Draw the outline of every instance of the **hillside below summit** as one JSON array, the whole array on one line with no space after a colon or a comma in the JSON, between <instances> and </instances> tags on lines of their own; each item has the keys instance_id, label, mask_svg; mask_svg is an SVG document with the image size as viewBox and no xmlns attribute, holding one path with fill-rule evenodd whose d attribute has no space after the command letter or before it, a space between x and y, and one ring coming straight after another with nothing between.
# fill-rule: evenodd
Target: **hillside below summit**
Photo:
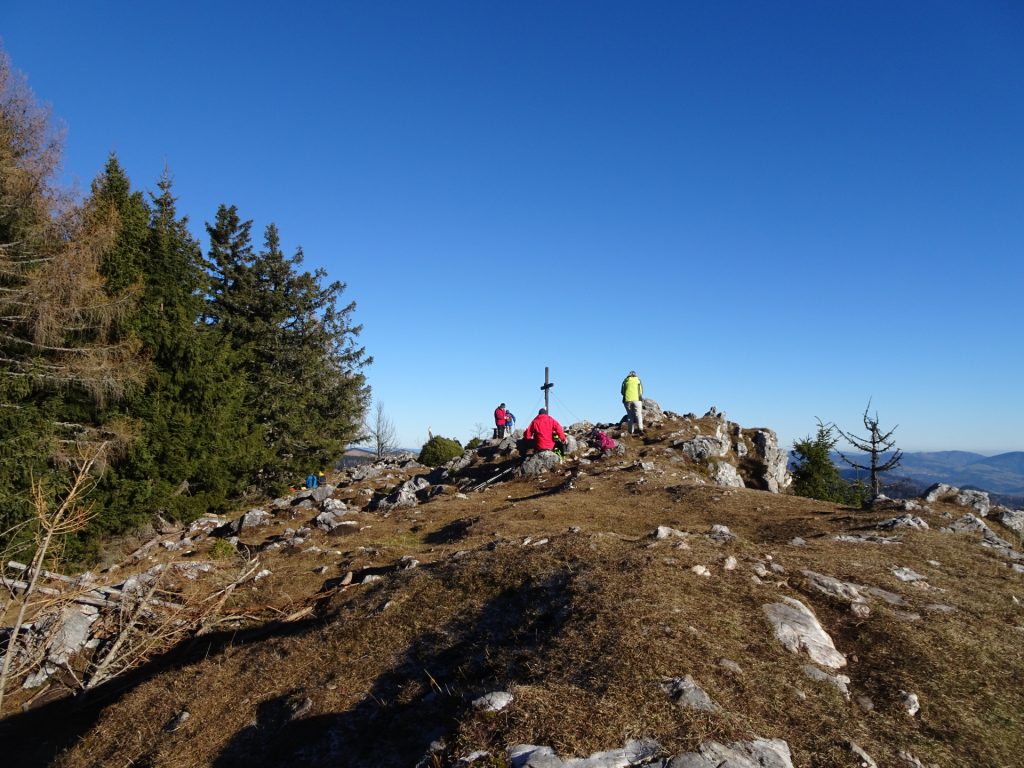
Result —
<instances>
[{"instance_id":1,"label":"hillside below summit","mask_svg":"<svg viewBox=\"0 0 1024 768\"><path fill-rule=\"evenodd\" d=\"M94 641L34 689L18 689L0 733L12 766L451 766L733 768L816 766L1024 766L1024 567L1023 512L990 509L978 496L945 489L926 499L888 501L867 512L789 495L785 459L769 429L745 429L716 414L680 416L652 404L646 436L622 435L617 424L602 425L621 445L604 455L586 444L593 424L572 425L570 452L560 463L521 456L515 439L490 441L437 469L394 460L343 470L328 487L276 500L232 518L202 519L187 530L166 531L94 579L109 585L160 583L161 602L136 613L158 632L160 611L183 602L206 606L187 632L151 649L85 695L62 695L87 682L119 637L103 608L92 625ZM228 542L237 554L218 559Z\"/></svg>"}]
</instances>

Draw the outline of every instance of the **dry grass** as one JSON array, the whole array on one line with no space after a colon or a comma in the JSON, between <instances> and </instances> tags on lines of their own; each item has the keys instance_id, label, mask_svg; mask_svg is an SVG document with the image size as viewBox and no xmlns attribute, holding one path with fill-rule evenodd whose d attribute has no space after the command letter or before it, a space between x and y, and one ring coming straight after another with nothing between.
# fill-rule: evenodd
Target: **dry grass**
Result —
<instances>
[{"instance_id":1,"label":"dry grass","mask_svg":"<svg viewBox=\"0 0 1024 768\"><path fill-rule=\"evenodd\" d=\"M654 432L644 444L628 439L629 455L581 467L570 488L564 474L502 483L464 499L449 495L388 516L360 513L361 530L338 537L314 536L321 552L264 552L260 557L274 575L231 596L230 611L262 618L246 631L202 639L153 669L98 713L94 726L54 761L59 766L415 765L439 738L445 743L432 764L447 765L477 749L499 756L513 743L548 744L565 757L612 749L631 738L654 737L671 755L711 738L727 741L755 736L786 738L798 766L853 766L844 741L853 738L882 765L896 765L900 749L943 766L1024 766L1024 632L1024 615L1011 596L1024 597L1024 580L969 536L930 531L903 533L899 545L840 543L830 538L886 517L795 497L693 484L694 469L664 453L664 433ZM870 713L800 671L807 658L790 654L775 641L760 608L786 594L809 604L850 661L851 691L872 698ZM805 568L900 594L906 605L892 606L874 597L866 620L805 586ZM721 708L713 713L688 712L672 704L658 687L663 678L692 674ZM498 688L514 693L514 704L496 715L476 712L469 701ZM660 524L688 531L687 548L648 535ZM891 572L903 565L927 576L931 590L898 581ZM739 538L721 545L702 536L715 523L727 524ZM913 719L901 710L900 690L918 693L923 711ZM385 574L374 584L340 586L340 577L348 572ZM751 568L770 559L784 570L755 584ZM935 528L964 510L939 506L927 517ZM284 521L258 533L263 540L298 522ZM184 709L192 716L178 731L165 729ZM397 570L406 554L422 562L418 569ZM646 473L632 466L638 456L657 465ZM741 665L739 676L718 664L723 657ZM712 569L711 578L698 577L689 568L699 564ZM721 567L729 554L740 562L736 571ZM307 619L279 620L311 607ZM795 535L808 541L804 548L788 544Z\"/></svg>"}]
</instances>

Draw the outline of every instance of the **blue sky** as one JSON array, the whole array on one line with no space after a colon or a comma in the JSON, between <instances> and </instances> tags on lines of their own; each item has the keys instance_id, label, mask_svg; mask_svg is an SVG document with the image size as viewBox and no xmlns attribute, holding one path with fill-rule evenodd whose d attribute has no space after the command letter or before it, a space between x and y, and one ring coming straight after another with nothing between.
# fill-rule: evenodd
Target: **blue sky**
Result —
<instances>
[{"instance_id":1,"label":"blue sky","mask_svg":"<svg viewBox=\"0 0 1024 768\"><path fill-rule=\"evenodd\" d=\"M619 384L630 368L640 373L648 396L680 414L716 406L745 426L771 426L785 446L814 430L816 416L856 432L868 397L905 450L1024 451L1021 293L1024 274L1024 7L1014 2L449 2L172 3L0 1L0 37L16 68L67 127L64 178L85 188L115 150L137 188L153 189L166 164L197 236L222 202L236 205L258 230L276 222L287 251L302 245L308 263L347 283L373 364L367 377L406 446L420 446L429 430L466 441L504 400L524 424L541 404L544 366L551 366L553 414L564 423L619 419Z\"/></svg>"}]
</instances>

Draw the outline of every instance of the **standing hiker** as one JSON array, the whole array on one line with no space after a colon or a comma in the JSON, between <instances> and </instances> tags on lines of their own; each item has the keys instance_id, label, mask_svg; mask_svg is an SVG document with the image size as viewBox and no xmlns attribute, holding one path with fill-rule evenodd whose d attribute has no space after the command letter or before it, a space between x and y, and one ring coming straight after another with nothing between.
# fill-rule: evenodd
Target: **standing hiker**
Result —
<instances>
[{"instance_id":1,"label":"standing hiker","mask_svg":"<svg viewBox=\"0 0 1024 768\"><path fill-rule=\"evenodd\" d=\"M630 371L628 375L623 381L621 387L622 402L626 410L626 425L630 434L634 434L634 427L639 434L644 435L643 418L643 386L635 371Z\"/></svg>"},{"instance_id":2,"label":"standing hiker","mask_svg":"<svg viewBox=\"0 0 1024 768\"><path fill-rule=\"evenodd\" d=\"M552 451L555 447L555 437L556 433L562 443L566 443L566 437L563 429L559 422L547 414L547 409L541 408L535 418L531 421L524 434L524 438L528 441L532 441L535 448L539 451Z\"/></svg>"},{"instance_id":3,"label":"standing hiker","mask_svg":"<svg viewBox=\"0 0 1024 768\"><path fill-rule=\"evenodd\" d=\"M500 403L494 412L495 429L494 434L495 438L502 439L505 435L506 422L507 418L507 413L505 407L505 403Z\"/></svg>"}]
</instances>

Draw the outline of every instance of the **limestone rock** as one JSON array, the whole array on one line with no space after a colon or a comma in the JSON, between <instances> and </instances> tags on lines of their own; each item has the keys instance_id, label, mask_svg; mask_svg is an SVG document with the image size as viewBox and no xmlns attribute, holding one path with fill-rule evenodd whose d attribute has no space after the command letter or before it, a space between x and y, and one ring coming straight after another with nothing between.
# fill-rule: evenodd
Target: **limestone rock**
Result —
<instances>
[{"instance_id":1,"label":"limestone rock","mask_svg":"<svg viewBox=\"0 0 1024 768\"><path fill-rule=\"evenodd\" d=\"M744 488L745 484L734 465L723 461L716 464L712 477L713 481L718 485L726 487Z\"/></svg>"},{"instance_id":2,"label":"limestone rock","mask_svg":"<svg viewBox=\"0 0 1024 768\"><path fill-rule=\"evenodd\" d=\"M802 572L806 579L807 584L810 588L844 603L851 604L860 604L868 602L866 598L857 585L842 581L837 578L806 570Z\"/></svg>"},{"instance_id":3,"label":"limestone rock","mask_svg":"<svg viewBox=\"0 0 1024 768\"><path fill-rule=\"evenodd\" d=\"M523 463L519 469L519 474L526 476L534 476L539 475L557 468L560 464L560 459L558 455L551 451L541 451L528 457Z\"/></svg>"},{"instance_id":4,"label":"limestone rock","mask_svg":"<svg viewBox=\"0 0 1024 768\"><path fill-rule=\"evenodd\" d=\"M705 536L713 541L724 542L735 540L736 537L727 526L720 524L714 524L710 530Z\"/></svg>"},{"instance_id":5,"label":"limestone rock","mask_svg":"<svg viewBox=\"0 0 1024 768\"><path fill-rule=\"evenodd\" d=\"M959 492L959 488L943 483L935 483L926 490L923 498L928 503L933 503L939 501L945 500Z\"/></svg>"},{"instance_id":6,"label":"limestone rock","mask_svg":"<svg viewBox=\"0 0 1024 768\"><path fill-rule=\"evenodd\" d=\"M927 577L917 573L911 569L906 567L897 567L891 569L895 577L901 581L909 583L925 581Z\"/></svg>"},{"instance_id":7,"label":"limestone rock","mask_svg":"<svg viewBox=\"0 0 1024 768\"><path fill-rule=\"evenodd\" d=\"M506 708L513 701L513 695L505 691L498 691L488 693L472 701L472 706L479 710L489 712L498 712Z\"/></svg>"},{"instance_id":8,"label":"limestone rock","mask_svg":"<svg viewBox=\"0 0 1024 768\"><path fill-rule=\"evenodd\" d=\"M906 514L891 518L878 523L876 527L880 529L887 530L906 528L925 530L929 528L928 523L921 518L910 514Z\"/></svg>"},{"instance_id":9,"label":"limestone rock","mask_svg":"<svg viewBox=\"0 0 1024 768\"><path fill-rule=\"evenodd\" d=\"M1014 531L1019 535L1024 536L1024 510L1011 510L1003 508L999 510L995 517L1000 523Z\"/></svg>"},{"instance_id":10,"label":"limestone rock","mask_svg":"<svg viewBox=\"0 0 1024 768\"><path fill-rule=\"evenodd\" d=\"M792 757L787 743L780 739L756 739L745 742L736 742L728 746L714 741L703 742L695 753L683 753L672 758L665 764L665 768L793 768Z\"/></svg>"},{"instance_id":11,"label":"limestone rock","mask_svg":"<svg viewBox=\"0 0 1024 768\"><path fill-rule=\"evenodd\" d=\"M792 478L788 470L788 453L779 448L776 434L772 430L762 429L756 431L752 437L756 452L764 465L763 479L768 490L773 493L778 493L788 488L792 482Z\"/></svg>"},{"instance_id":12,"label":"limestone rock","mask_svg":"<svg viewBox=\"0 0 1024 768\"><path fill-rule=\"evenodd\" d=\"M982 517L986 517L991 509L991 503L988 493L976 490L962 490L954 497L954 503L960 506L970 507L975 510L978 515Z\"/></svg>"},{"instance_id":13,"label":"limestone rock","mask_svg":"<svg viewBox=\"0 0 1024 768\"><path fill-rule=\"evenodd\" d=\"M821 670L811 665L805 665L801 668L808 677L814 680L828 683L837 689L847 701L851 700L848 686L851 680L848 676L841 674L832 675Z\"/></svg>"},{"instance_id":14,"label":"limestone rock","mask_svg":"<svg viewBox=\"0 0 1024 768\"><path fill-rule=\"evenodd\" d=\"M918 696L911 692L905 691L901 691L901 699L902 705L907 714L912 717L916 716L920 710L920 702Z\"/></svg>"},{"instance_id":15,"label":"limestone rock","mask_svg":"<svg viewBox=\"0 0 1024 768\"><path fill-rule=\"evenodd\" d=\"M593 754L586 758L562 760L550 747L522 744L510 747L508 751L509 761L511 768L622 768L649 763L661 750L660 744L651 739L628 741L623 748Z\"/></svg>"},{"instance_id":16,"label":"limestone rock","mask_svg":"<svg viewBox=\"0 0 1024 768\"><path fill-rule=\"evenodd\" d=\"M680 707L710 712L719 709L704 690L689 674L681 678L677 677L662 681L660 686L674 703L678 704Z\"/></svg>"},{"instance_id":17,"label":"limestone rock","mask_svg":"<svg viewBox=\"0 0 1024 768\"><path fill-rule=\"evenodd\" d=\"M847 742L847 747L853 755L857 758L858 762L859 768L878 768L877 762L856 743L851 740Z\"/></svg>"},{"instance_id":18,"label":"limestone rock","mask_svg":"<svg viewBox=\"0 0 1024 768\"><path fill-rule=\"evenodd\" d=\"M811 610L798 600L784 596L781 603L765 604L762 608L773 627L777 638L787 649L794 653L805 651L811 659L820 665L832 669L843 668L847 662L846 657L836 649L831 637L824 630Z\"/></svg>"},{"instance_id":19,"label":"limestone rock","mask_svg":"<svg viewBox=\"0 0 1024 768\"><path fill-rule=\"evenodd\" d=\"M731 442L709 437L703 436L671 444L673 448L678 450L693 461L705 461L713 457L723 457L727 455L731 446Z\"/></svg>"}]
</instances>

